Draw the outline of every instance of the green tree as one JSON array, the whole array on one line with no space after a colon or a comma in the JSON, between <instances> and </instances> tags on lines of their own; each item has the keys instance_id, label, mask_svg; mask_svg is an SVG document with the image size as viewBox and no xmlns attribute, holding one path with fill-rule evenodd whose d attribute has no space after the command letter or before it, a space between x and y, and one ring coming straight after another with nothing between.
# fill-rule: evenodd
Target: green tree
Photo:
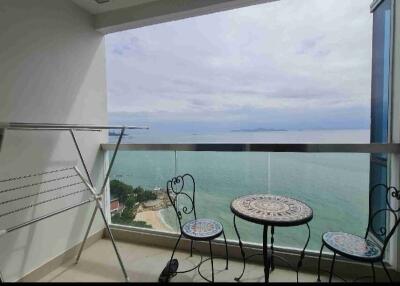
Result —
<instances>
[{"instance_id":1,"label":"green tree","mask_svg":"<svg viewBox=\"0 0 400 286\"><path fill-rule=\"evenodd\" d=\"M147 191L145 190L140 186L133 189L133 192L136 196L138 202L145 202L149 200L153 200L157 199L157 195L151 191Z\"/></svg>"},{"instance_id":2,"label":"green tree","mask_svg":"<svg viewBox=\"0 0 400 286\"><path fill-rule=\"evenodd\" d=\"M110 192L112 197L117 197L120 202L124 202L128 199L129 195L134 193L133 191L133 187L118 180L111 180L110 185Z\"/></svg>"},{"instance_id":3,"label":"green tree","mask_svg":"<svg viewBox=\"0 0 400 286\"><path fill-rule=\"evenodd\" d=\"M135 204L136 204L137 200L134 196L129 196L125 202L125 207L127 208L131 208L132 210Z\"/></svg>"},{"instance_id":4,"label":"green tree","mask_svg":"<svg viewBox=\"0 0 400 286\"><path fill-rule=\"evenodd\" d=\"M147 191L140 186L134 188L130 185L124 183L118 180L111 180L110 185L110 192L112 197L118 198L119 201L124 204L125 207L122 213L114 215L112 218L112 222L118 224L132 225L135 226L151 228L152 226L143 221L134 221L136 212L136 203L140 202L139 203L157 199L157 195L151 191Z\"/></svg>"},{"instance_id":5,"label":"green tree","mask_svg":"<svg viewBox=\"0 0 400 286\"><path fill-rule=\"evenodd\" d=\"M125 207L121 214L120 218L127 222L130 222L134 219L133 210L132 208Z\"/></svg>"}]
</instances>

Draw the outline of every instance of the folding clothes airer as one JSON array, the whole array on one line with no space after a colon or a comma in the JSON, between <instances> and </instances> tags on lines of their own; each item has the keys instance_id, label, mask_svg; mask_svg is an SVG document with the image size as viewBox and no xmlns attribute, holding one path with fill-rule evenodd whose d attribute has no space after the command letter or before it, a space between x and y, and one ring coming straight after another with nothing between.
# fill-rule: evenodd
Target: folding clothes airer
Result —
<instances>
[{"instance_id":1,"label":"folding clothes airer","mask_svg":"<svg viewBox=\"0 0 400 286\"><path fill-rule=\"evenodd\" d=\"M31 209L40 205L45 205L48 207L52 202L56 207L56 209L29 220L0 230L0 237L24 227L38 222L70 210L87 204L91 202L95 202L95 207L76 259L76 264L79 260L83 249L98 210L99 210L119 262L122 271L126 281L130 281L119 253L105 215L101 201L107 185L111 170L125 130L130 129L148 129L147 127L123 126L86 125L64 124L37 123L0 123L0 149L5 135L5 130L42 131L69 131L81 162L86 174L86 178L76 166L63 168L11 178L0 180L0 195L5 195L6 199L0 202L0 218L16 214ZM94 131L109 130L112 129L119 129L120 133L105 177L100 192L97 191L92 180L75 136L75 131ZM29 203L22 206L12 207L13 204L22 202L31 198L38 198L43 197L41 200ZM71 202L71 198L88 194L76 203L65 205L62 202L67 200ZM19 194L20 190L25 190L32 188L45 188L39 192ZM0 273L0 282L4 281ZM35 181L27 183L27 181L32 179Z\"/></svg>"}]
</instances>

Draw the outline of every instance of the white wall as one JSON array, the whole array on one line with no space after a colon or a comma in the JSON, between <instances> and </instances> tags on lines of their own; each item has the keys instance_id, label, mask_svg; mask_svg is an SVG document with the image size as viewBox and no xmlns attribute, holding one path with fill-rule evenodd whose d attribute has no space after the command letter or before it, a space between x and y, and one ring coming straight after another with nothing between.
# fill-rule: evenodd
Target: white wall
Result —
<instances>
[{"instance_id":1,"label":"white wall","mask_svg":"<svg viewBox=\"0 0 400 286\"><path fill-rule=\"evenodd\" d=\"M101 124L107 124L107 114L104 41L102 35L93 30L93 17L68 0L0 0L0 122L39 122ZM93 210L93 204L57 216L18 231L0 237L0 269L6 281L14 281L81 241ZM69 135L56 132L7 131L0 155L0 179L58 167L78 164L78 158ZM98 188L103 174L103 159L98 145L106 140L107 136L105 132L98 134L78 134L78 140L82 145L82 149ZM0 218L0 229L8 226L12 223L5 218ZM93 231L98 231L104 227L98 216ZM26 218L33 213L25 214Z\"/></svg>"}]
</instances>

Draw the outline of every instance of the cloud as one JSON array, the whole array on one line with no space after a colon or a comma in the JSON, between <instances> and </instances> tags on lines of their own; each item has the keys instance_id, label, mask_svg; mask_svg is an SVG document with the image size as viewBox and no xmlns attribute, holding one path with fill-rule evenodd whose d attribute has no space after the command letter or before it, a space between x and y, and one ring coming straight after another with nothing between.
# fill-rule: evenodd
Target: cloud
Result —
<instances>
[{"instance_id":1,"label":"cloud","mask_svg":"<svg viewBox=\"0 0 400 286\"><path fill-rule=\"evenodd\" d=\"M280 111L274 114L289 126L296 122L312 125L303 111L320 115L321 124L333 125L332 121L328 114L343 114L342 110L359 110L347 118L354 127L365 126L369 118L371 68L372 18L367 0L301 0L282 0L269 3L111 34L106 36L107 62L107 79L110 111L152 115L145 117L157 122L171 118L178 118L191 123L209 121L235 123L256 122L263 112L270 114L273 109Z\"/></svg>"}]
</instances>

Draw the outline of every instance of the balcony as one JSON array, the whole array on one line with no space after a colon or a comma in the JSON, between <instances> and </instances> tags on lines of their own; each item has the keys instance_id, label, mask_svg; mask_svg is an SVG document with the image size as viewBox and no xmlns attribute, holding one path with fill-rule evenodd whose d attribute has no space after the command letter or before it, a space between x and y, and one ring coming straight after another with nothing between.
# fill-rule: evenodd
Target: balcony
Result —
<instances>
[{"instance_id":1,"label":"balcony","mask_svg":"<svg viewBox=\"0 0 400 286\"><path fill-rule=\"evenodd\" d=\"M176 144L155 140L158 144L122 144L110 178L157 195L164 192L166 181L176 174L188 172L193 174L198 184L198 207L200 216L211 215L222 222L227 232L230 269L223 272L223 260L216 259L216 282L234 282L233 278L241 273L241 255L229 205L234 197L255 192L288 195L306 202L314 209L315 215L311 223L311 236L299 278L300 282L315 281L320 237L324 231L336 229L362 234L366 227L369 183L373 156L387 159L387 183L399 186L400 162L399 151L400 85L398 79L400 63L398 37L400 8L399 1L375 0L371 6L375 24L371 31L374 35L372 62L371 123L373 142L393 142L393 144L336 144L328 139L327 144L277 144L267 144L263 141L255 144L225 144L193 144L181 141ZM171 0L110 1L62 0L21 1L1 0L0 5L0 97L0 123L21 122L53 124L53 131L29 132L0 129L0 178L2 182L14 177L22 178L31 172L38 174L48 170L77 166L91 177L97 190L101 190L110 161L107 153L115 148L114 144L102 144L108 141L107 132L80 133L76 125L103 126L108 124L107 109L106 34L264 3L278 4L276 0L223 0L219 1ZM170 256L178 235L177 221L160 194L159 201L146 199L135 202L135 218L119 218L127 203L115 197L110 187L103 196L93 196L73 209L61 201L57 206L61 211L29 225L18 225L18 230L8 234L9 227L15 229L17 219L31 220L51 211L36 195L50 196L52 189L41 189L32 185L29 193L21 194L18 208L27 212L13 213L14 217L0 216L0 281L92 282L125 281L101 215L93 215L94 201L101 201L100 209L104 211L131 282L155 282ZM275 252L295 266L307 234L305 226L276 230ZM355 263L338 257L334 281L351 280L360 276L360 281L370 281L371 270L369 265ZM261 254L261 227L239 220L238 226L243 236L245 252L251 255ZM394 281L400 281L400 234L396 233L385 258ZM189 258L189 241L184 239L178 250L178 258L182 266L191 266L208 253L207 245L198 243L194 257ZM243 282L264 282L262 258L258 255L246 267ZM278 259L270 280L274 282L296 282L296 273ZM343 114L332 114L347 126L347 114L358 115L350 109L353 99L344 93L336 102L345 107ZM174 276L173 282L203 282L197 272ZM80 263L74 264L88 226L93 223ZM348 83L360 75L342 76L335 68L348 65L341 59L331 59L336 72ZM327 281L327 272L332 254L327 251L323 253L323 281ZM77 133L74 143L67 132L59 132L54 124L67 125ZM220 239L214 243L216 256L224 256L224 247ZM341 35L331 48L348 51ZM387 281L386 274L376 265L377 281ZM331 74L319 71L320 63L316 60L317 71L332 83ZM325 102L324 92L318 91L309 95ZM204 262L200 271L209 277L210 265ZM313 49L313 40L304 38L301 47L308 45ZM11 213L2 200L0 214ZM133 95L122 84L118 87L124 94ZM6 201L16 201L9 193L4 192ZM317 55L329 57L328 51L320 50ZM369 94L370 80L365 87L364 95ZM293 50L301 56L304 52L293 46ZM306 66L294 72L308 72ZM302 109L297 106L293 109L302 114ZM81 149L77 152L75 145L77 141ZM82 166L82 153L87 165ZM302 15L293 9L301 21ZM331 9L340 12L340 6ZM308 113L314 123L313 113ZM276 96L278 106L280 97Z\"/></svg>"}]
</instances>

